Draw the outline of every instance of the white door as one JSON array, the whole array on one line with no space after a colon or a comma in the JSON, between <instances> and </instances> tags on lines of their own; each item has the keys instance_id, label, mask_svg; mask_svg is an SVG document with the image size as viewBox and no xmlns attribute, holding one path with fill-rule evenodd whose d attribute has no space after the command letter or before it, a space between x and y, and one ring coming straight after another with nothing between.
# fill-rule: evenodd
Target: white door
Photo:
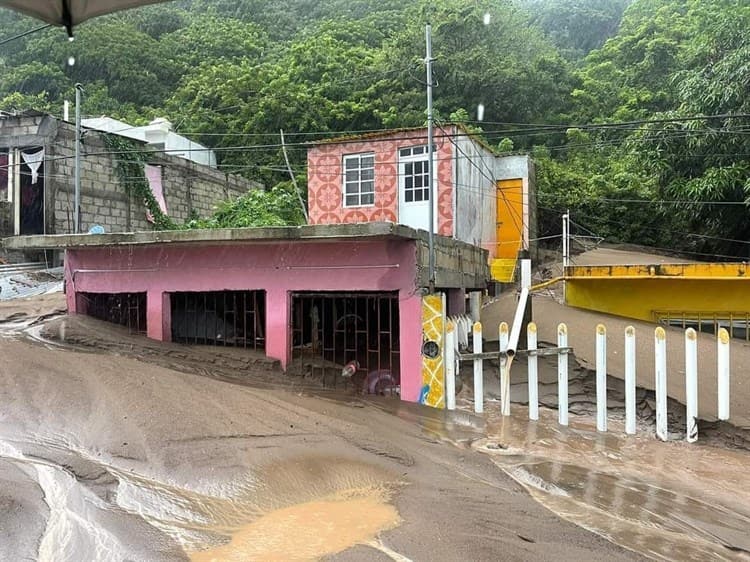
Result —
<instances>
[{"instance_id":1,"label":"white door","mask_svg":"<svg viewBox=\"0 0 750 562\"><path fill-rule=\"evenodd\" d=\"M429 230L429 171L426 145L399 149L399 223L416 229ZM433 224L437 224L437 213L435 213ZM435 181L435 193L437 193L437 182Z\"/></svg>"}]
</instances>

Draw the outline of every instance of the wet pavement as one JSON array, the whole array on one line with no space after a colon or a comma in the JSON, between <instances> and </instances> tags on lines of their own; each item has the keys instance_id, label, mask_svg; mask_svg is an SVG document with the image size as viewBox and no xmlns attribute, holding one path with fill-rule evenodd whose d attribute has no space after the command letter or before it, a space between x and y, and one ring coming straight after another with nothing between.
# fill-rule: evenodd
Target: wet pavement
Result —
<instances>
[{"instance_id":1,"label":"wet pavement","mask_svg":"<svg viewBox=\"0 0 750 562\"><path fill-rule=\"evenodd\" d=\"M491 455L496 464L524 486L534 498L559 515L630 549L652 558L667 560L750 560L750 494L747 472L750 456L747 452L681 442L661 443L650 435L626 436L622 423L612 423L610 433L598 433L590 416L574 417L569 427L558 426L555 411L543 410L537 423L526 419L527 409L518 406L511 417L492 416L488 426L488 438L473 442L473 447Z\"/></svg>"},{"instance_id":2,"label":"wet pavement","mask_svg":"<svg viewBox=\"0 0 750 562\"><path fill-rule=\"evenodd\" d=\"M251 354L151 342L96 321L57 316L53 306L30 305L32 313L0 311L0 353L11 360L0 363L0 485L0 559L77 560L496 560L630 560L644 557L687 560L748 559L750 518L749 453L712 446L655 442L648 433L626 439L615 418L609 434L596 434L589 414L573 415L569 429L558 427L555 411L543 408L540 422L527 422L525 407L514 405L511 418L500 418L496 402L487 404L485 417L472 415L468 389L459 398L462 411L444 412L381 397L364 400L347 390L328 391L312 380L284 376L273 364Z\"/></svg>"}]
</instances>

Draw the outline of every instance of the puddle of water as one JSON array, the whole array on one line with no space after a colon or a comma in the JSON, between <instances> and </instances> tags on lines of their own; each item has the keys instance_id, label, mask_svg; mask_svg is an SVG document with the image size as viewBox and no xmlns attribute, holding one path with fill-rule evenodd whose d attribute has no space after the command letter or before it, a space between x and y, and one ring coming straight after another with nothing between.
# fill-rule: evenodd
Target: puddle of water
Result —
<instances>
[{"instance_id":1,"label":"puddle of water","mask_svg":"<svg viewBox=\"0 0 750 562\"><path fill-rule=\"evenodd\" d=\"M529 491L535 499L560 516L597 533L622 546L653 558L667 560L750 560L750 491L746 485L750 454L681 442L662 443L649 436L625 436L621 424L614 422L611 433L598 434L590 419L578 419L567 428L556 425L556 412L540 412L540 422L531 422L524 418L526 411L519 406L511 417L494 417L489 421L488 438L473 442L472 447L492 456L494 462Z\"/></svg>"},{"instance_id":2,"label":"puddle of water","mask_svg":"<svg viewBox=\"0 0 750 562\"><path fill-rule=\"evenodd\" d=\"M229 543L209 550L190 553L190 559L194 562L229 562L251 560L276 561L311 561L337 553L359 544L371 543L380 532L393 528L401 521L395 508L387 503L387 498L382 490L354 490L326 499L313 501L275 510L233 532Z\"/></svg>"},{"instance_id":3,"label":"puddle of water","mask_svg":"<svg viewBox=\"0 0 750 562\"><path fill-rule=\"evenodd\" d=\"M17 467L40 487L49 511L45 528L39 539L37 555L39 560L93 560L120 561L140 559L170 536L173 547L189 554L194 561L271 560L314 560L362 543L377 548L395 560L403 560L378 541L378 534L401 523L396 509L388 503L392 492L400 484L395 475L377 466L344 457L296 455L248 470L244 478L227 482L175 482L166 474L146 474L136 471L137 464L94 454L66 439L27 435L22 441L0 435L0 459ZM143 524L162 532L149 537L134 527L133 515ZM108 474L90 480L92 474ZM0 542L0 559L4 551Z\"/></svg>"}]
</instances>

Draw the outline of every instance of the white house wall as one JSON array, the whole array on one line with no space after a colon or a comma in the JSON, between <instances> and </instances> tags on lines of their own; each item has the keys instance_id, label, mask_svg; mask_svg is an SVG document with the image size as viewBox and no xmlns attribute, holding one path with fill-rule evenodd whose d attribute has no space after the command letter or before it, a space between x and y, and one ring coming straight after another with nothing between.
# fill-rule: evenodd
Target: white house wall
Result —
<instances>
[{"instance_id":1,"label":"white house wall","mask_svg":"<svg viewBox=\"0 0 750 562\"><path fill-rule=\"evenodd\" d=\"M455 218L457 239L476 245L488 250L493 256L496 246L496 224L497 216L495 179L496 173L496 157L488 150L465 136L457 136L456 141L456 213Z\"/></svg>"}]
</instances>

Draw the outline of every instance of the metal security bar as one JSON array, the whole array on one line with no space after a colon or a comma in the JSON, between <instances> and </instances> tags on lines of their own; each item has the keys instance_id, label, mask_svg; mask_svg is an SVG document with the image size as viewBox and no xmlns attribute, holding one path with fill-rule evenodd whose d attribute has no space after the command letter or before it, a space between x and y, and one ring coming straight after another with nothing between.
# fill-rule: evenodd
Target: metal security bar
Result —
<instances>
[{"instance_id":1,"label":"metal security bar","mask_svg":"<svg viewBox=\"0 0 750 562\"><path fill-rule=\"evenodd\" d=\"M654 315L658 323L668 326L679 327L683 329L694 328L698 333L717 334L720 328L725 328L729 334L731 338L750 341L750 312L726 312L722 311L712 312L668 311L655 311Z\"/></svg>"},{"instance_id":2,"label":"metal security bar","mask_svg":"<svg viewBox=\"0 0 750 562\"><path fill-rule=\"evenodd\" d=\"M146 298L146 292L140 293L77 293L78 309L84 311L86 315L102 320L127 327L130 333L146 333L147 329Z\"/></svg>"},{"instance_id":3,"label":"metal security bar","mask_svg":"<svg viewBox=\"0 0 750 562\"><path fill-rule=\"evenodd\" d=\"M365 382L390 377L391 384L399 385L400 377L399 314L397 293L355 293L293 293L292 298L292 356L294 365L303 375L306 370L322 369L325 374L326 369L340 372L343 366L356 360L359 365L357 372L365 376Z\"/></svg>"},{"instance_id":4,"label":"metal security bar","mask_svg":"<svg viewBox=\"0 0 750 562\"><path fill-rule=\"evenodd\" d=\"M265 293L261 291L216 291L212 292L176 292L170 294L171 308L171 328L172 340L179 343L238 347L263 350L265 346Z\"/></svg>"}]
</instances>

